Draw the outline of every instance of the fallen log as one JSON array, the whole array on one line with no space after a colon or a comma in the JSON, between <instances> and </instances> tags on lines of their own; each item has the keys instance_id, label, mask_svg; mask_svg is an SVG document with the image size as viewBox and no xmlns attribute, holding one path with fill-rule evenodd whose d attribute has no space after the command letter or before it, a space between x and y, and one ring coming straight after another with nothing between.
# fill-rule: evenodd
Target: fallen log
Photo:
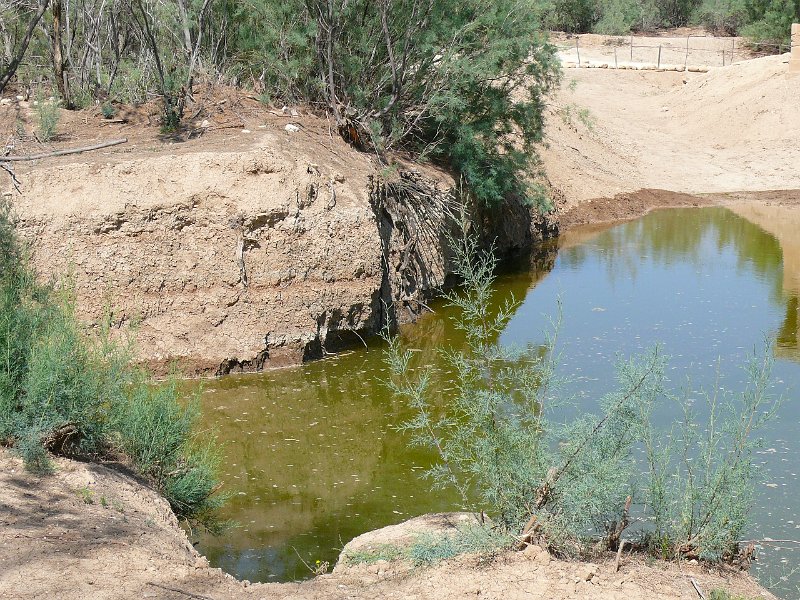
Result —
<instances>
[{"instance_id":1,"label":"fallen log","mask_svg":"<svg viewBox=\"0 0 800 600\"><path fill-rule=\"evenodd\" d=\"M77 148L54 151L46 153L41 153L32 155L16 156L0 156L0 162L13 162L30 161L59 156L75 154L96 150L121 144L127 142L127 138L121 138L119 139L111 140L93 145Z\"/></svg>"}]
</instances>

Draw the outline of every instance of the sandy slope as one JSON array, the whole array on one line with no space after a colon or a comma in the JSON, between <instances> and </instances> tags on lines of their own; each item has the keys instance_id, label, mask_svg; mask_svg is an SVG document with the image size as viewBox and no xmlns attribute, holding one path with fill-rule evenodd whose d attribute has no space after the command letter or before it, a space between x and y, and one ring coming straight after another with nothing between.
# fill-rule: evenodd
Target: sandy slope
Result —
<instances>
[{"instance_id":1,"label":"sandy slope","mask_svg":"<svg viewBox=\"0 0 800 600\"><path fill-rule=\"evenodd\" d=\"M591 199L648 188L691 193L800 189L800 145L796 139L800 126L800 114L795 107L800 94L800 77L786 78L787 59L786 55L757 59L713 69L707 73L688 73L602 69L566 69L562 88L551 107L543 159L551 183L563 192L569 206ZM579 108L588 108L595 125L588 128L576 115Z\"/></svg>"}]
</instances>

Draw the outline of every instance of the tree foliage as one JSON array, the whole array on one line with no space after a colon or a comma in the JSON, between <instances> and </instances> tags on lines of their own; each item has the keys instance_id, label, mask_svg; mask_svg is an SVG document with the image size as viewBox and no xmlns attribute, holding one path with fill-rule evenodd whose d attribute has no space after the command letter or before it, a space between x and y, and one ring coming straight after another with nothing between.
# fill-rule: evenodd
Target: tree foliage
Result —
<instances>
[{"instance_id":1,"label":"tree foliage","mask_svg":"<svg viewBox=\"0 0 800 600\"><path fill-rule=\"evenodd\" d=\"M527 198L526 173L535 163L533 144L541 140L543 101L560 77L557 60L540 27L541 7L533 0L221 0L120 0L110 3L97 0L56 4L43 17L30 46L28 63L17 73L21 80L38 80L46 72L69 106L83 106L91 100L141 102L154 92L164 98L162 125L166 132L177 129L192 98L194 79L199 72L209 80L225 80L252 87L266 99L281 102L305 102L329 114L344 137L355 146L380 156L391 150L406 150L453 167L481 200L489 204L510 195ZM18 42L11 33L36 15L23 3L20 8L2 16L7 54ZM55 28L65 28L62 36L54 36Z\"/></svg>"},{"instance_id":2,"label":"tree foliage","mask_svg":"<svg viewBox=\"0 0 800 600\"><path fill-rule=\"evenodd\" d=\"M632 32L652 31L659 28L678 27L689 25L704 25L714 32L726 35L742 35L754 42L785 44L789 39L791 23L800 20L800 4L795 0L552 0L551 9L546 12L545 25L552 29L576 33L592 32L613 35L626 35Z\"/></svg>"}]
</instances>

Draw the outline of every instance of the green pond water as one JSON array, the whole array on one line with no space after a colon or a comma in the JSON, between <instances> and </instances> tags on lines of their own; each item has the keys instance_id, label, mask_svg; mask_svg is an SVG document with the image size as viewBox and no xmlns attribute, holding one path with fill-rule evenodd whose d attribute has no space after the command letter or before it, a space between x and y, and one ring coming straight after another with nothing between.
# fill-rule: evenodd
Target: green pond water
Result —
<instances>
[{"instance_id":1,"label":"green pond water","mask_svg":"<svg viewBox=\"0 0 800 600\"><path fill-rule=\"evenodd\" d=\"M800 484L797 477L800 446L800 404L794 401L800 381L800 353L797 345L800 286L800 215L785 208L741 208L665 209L626 224L577 231L558 239L516 270L499 276L496 287L498 304L512 294L522 303L499 340L508 345L541 345L560 298L564 319L559 333L560 373L570 379L564 392L575 396L574 411L596 412L596 400L612 387L615 358L635 354L661 343L671 359L669 377L675 387L693 390L712 386L719 369L724 388L736 391L744 386L744 360L767 339L775 356L775 390L789 399L765 433L766 443L757 458L764 466L750 537L800 540ZM433 458L428 452L410 447L395 426L409 416L404 406L389 395L382 383L386 372L379 340L370 340L368 349L359 349L296 368L245 376L233 376L203 383L204 418L225 443L224 482L232 497L223 514L240 525L219 537L201 536L196 547L215 565L240 578L255 581L284 581L308 577L316 560L334 562L345 542L362 533L427 512L458 509L454 494L432 492L418 474ZM400 332L421 363L436 365L444 404L449 386L447 366L432 349L439 344L460 345L461 339L448 319L448 309L440 304L416 324ZM800 562L800 549L786 542L760 548L755 574L787 598L797 597L800 576L791 570ZM666 405L655 414L668 428L679 415Z\"/></svg>"}]
</instances>

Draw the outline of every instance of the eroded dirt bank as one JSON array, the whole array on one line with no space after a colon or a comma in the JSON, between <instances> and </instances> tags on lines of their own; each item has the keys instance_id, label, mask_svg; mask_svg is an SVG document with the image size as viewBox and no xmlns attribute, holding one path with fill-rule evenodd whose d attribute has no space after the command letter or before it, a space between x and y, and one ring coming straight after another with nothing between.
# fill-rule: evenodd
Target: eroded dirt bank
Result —
<instances>
[{"instance_id":1,"label":"eroded dirt bank","mask_svg":"<svg viewBox=\"0 0 800 600\"><path fill-rule=\"evenodd\" d=\"M713 572L696 565L645 564L637 559L624 558L619 573L614 571L612 557L592 564L561 562L542 552L532 551L504 554L488 562L467 556L429 568L412 568L402 563L338 566L334 572L303 583L255 584L237 581L209 565L190 545L163 498L136 480L111 468L57 459L57 474L42 479L23 472L21 460L0 448L0 598L27 599L39 598L90 599L151 598L186 599L288 598L299 600L319 598L492 598L496 599L539 598L552 600L583 599L673 600L697 597L690 580L694 579L706 593L717 587L752 598L774 599L745 574L733 571ZM424 517L358 537L348 548L379 543L397 543L419 531L445 531L454 525L454 518Z\"/></svg>"},{"instance_id":2,"label":"eroded dirt bank","mask_svg":"<svg viewBox=\"0 0 800 600\"><path fill-rule=\"evenodd\" d=\"M298 115L299 132L287 133L284 121L273 116L260 105L250 101L252 130L201 129L202 138L173 143L154 137L152 127L134 126L119 131L134 136L128 143L102 151L19 165L20 193L10 193L22 236L30 242L36 270L45 277L73 276L79 318L95 326L110 308L112 326L125 331L135 324L139 358L161 373L175 360L185 374L215 374L282 366L325 355L379 330L386 321L385 306L396 302L401 320L412 318L429 296L446 282L448 263L440 225L453 181L440 170L415 166L400 168L391 185L382 185L378 165L369 155L357 152L329 132L327 122L310 115ZM489 223L488 237L499 236L499 251L510 252L530 245L547 223L532 223L529 210L508 204L501 217ZM76 124L73 137L84 143L116 136L98 126ZM428 206L407 209L418 190L427 195ZM66 136L61 146L82 145Z\"/></svg>"},{"instance_id":3,"label":"eroded dirt bank","mask_svg":"<svg viewBox=\"0 0 800 600\"><path fill-rule=\"evenodd\" d=\"M299 361L304 352L320 352L330 330L364 330L374 326L382 275L380 243L364 185L370 162L352 152L340 157L335 149L319 148L314 157L285 147L290 140L276 132L259 134L258 139L238 149L204 148L188 154L171 154L168 147L130 157L113 152L101 163L95 156L62 164L44 164L19 175L24 182L23 193L14 199L21 234L31 242L37 271L54 276L72 272L80 318L96 324L107 306L113 310L112 324L124 328L136 322L139 356L157 368L175 359L189 373L225 372L236 367L258 369L268 361L276 365Z\"/></svg>"}]
</instances>

